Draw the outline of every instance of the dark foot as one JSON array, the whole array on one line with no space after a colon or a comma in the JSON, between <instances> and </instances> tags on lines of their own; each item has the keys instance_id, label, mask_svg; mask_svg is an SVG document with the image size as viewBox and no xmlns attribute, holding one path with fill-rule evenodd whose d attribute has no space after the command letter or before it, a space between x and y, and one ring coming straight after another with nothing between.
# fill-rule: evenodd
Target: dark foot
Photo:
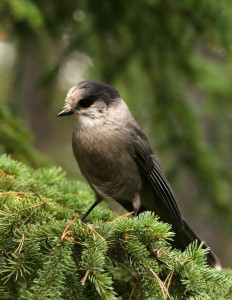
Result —
<instances>
[{"instance_id":1,"label":"dark foot","mask_svg":"<svg viewBox=\"0 0 232 300\"><path fill-rule=\"evenodd\" d=\"M135 209L134 212L133 216L134 214L134 217L137 217L139 213L139 209Z\"/></svg>"},{"instance_id":2,"label":"dark foot","mask_svg":"<svg viewBox=\"0 0 232 300\"><path fill-rule=\"evenodd\" d=\"M101 201L98 200L94 202L84 215L80 218L82 222L86 222L85 221L86 218L95 207L95 206L101 202Z\"/></svg>"}]
</instances>

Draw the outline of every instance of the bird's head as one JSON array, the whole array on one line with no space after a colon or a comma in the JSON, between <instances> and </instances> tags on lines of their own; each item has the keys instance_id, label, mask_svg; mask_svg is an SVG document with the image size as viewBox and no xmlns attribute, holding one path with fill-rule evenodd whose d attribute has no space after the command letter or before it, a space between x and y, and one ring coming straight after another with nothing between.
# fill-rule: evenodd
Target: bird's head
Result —
<instances>
[{"instance_id":1,"label":"bird's head","mask_svg":"<svg viewBox=\"0 0 232 300\"><path fill-rule=\"evenodd\" d=\"M65 100L64 108L56 115L59 117L68 115L72 115L77 118L81 116L88 117L94 119L99 117L106 112L108 108L112 106L120 100L120 96L116 89L109 85L105 83L98 81L87 81L83 81L74 86L69 90Z\"/></svg>"}]
</instances>

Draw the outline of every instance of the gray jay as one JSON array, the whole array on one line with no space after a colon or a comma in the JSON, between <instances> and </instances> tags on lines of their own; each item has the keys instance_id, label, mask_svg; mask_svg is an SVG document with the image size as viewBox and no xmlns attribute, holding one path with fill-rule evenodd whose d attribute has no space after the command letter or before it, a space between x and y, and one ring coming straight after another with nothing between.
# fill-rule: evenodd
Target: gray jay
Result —
<instances>
[{"instance_id":1,"label":"gray jay","mask_svg":"<svg viewBox=\"0 0 232 300\"><path fill-rule=\"evenodd\" d=\"M182 216L179 209L171 188L161 169L159 162L155 156L143 131L131 114L126 104L121 98L117 90L111 86L105 83L97 81L82 81L69 90L66 98L64 107L57 116L73 115L74 129L72 139L73 152L81 172L86 179L96 195L96 200L81 219L84 219L96 205L104 199L114 199L128 211L134 211L135 216L139 213L147 210L152 211L159 216L161 220L172 225L172 229L176 233L173 244L178 249L183 250L192 242L196 240L200 243L200 239L193 231ZM214 253L210 251L207 255L207 261L210 266L219 269L221 264ZM208 247L204 244L204 248Z\"/></svg>"}]
</instances>

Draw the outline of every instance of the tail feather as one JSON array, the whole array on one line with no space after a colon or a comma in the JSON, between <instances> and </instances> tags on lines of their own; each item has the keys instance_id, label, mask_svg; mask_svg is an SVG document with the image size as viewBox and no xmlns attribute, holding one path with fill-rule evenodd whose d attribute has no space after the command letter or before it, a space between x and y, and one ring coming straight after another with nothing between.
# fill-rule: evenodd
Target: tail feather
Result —
<instances>
[{"instance_id":1,"label":"tail feather","mask_svg":"<svg viewBox=\"0 0 232 300\"><path fill-rule=\"evenodd\" d=\"M174 239L173 246L181 250L183 250L192 242L197 240L199 243L199 245L202 241L197 235L191 228L183 218L184 226L184 228L180 231L176 233L176 235ZM211 267L216 269L219 270L221 269L221 264L218 258L213 252L214 251L209 250L209 251L206 255L207 262ZM205 243L203 246L203 249L209 248L208 247Z\"/></svg>"},{"instance_id":2,"label":"tail feather","mask_svg":"<svg viewBox=\"0 0 232 300\"><path fill-rule=\"evenodd\" d=\"M176 248L182 251L184 251L189 244L197 240L200 245L202 241L198 236L191 228L182 216L183 223L184 225L182 230L180 231L174 229L173 227L173 231L176 233L172 245ZM220 261L214 252L210 249L208 253L206 255L207 264L213 268L217 270L221 270L221 265ZM146 208L142 206L140 210L140 213L147 210L146 209ZM203 249L209 248L205 242L203 245Z\"/></svg>"},{"instance_id":3,"label":"tail feather","mask_svg":"<svg viewBox=\"0 0 232 300\"><path fill-rule=\"evenodd\" d=\"M189 244L197 240L199 244L203 242L191 228L186 221L182 218L183 219L183 223L184 225L182 230L178 230L174 228L173 227L173 231L176 233L172 245L176 248L182 251L184 251ZM206 257L208 265L217 270L221 270L221 264L217 256L211 250L207 253ZM133 211L134 210L133 206L131 202L119 201L120 200L116 201L119 202L125 209L129 211ZM142 205L139 210L139 214L145 211L147 211L146 207ZM203 244L203 249L204 249L208 248L207 244ZM166 220L162 220L165 222L172 224Z\"/></svg>"}]
</instances>

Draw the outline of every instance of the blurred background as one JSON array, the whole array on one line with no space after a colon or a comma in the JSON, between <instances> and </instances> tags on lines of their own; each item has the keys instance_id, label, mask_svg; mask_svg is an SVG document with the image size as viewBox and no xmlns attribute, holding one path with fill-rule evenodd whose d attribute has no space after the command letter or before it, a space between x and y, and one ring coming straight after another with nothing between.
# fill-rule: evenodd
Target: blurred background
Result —
<instances>
[{"instance_id":1,"label":"blurred background","mask_svg":"<svg viewBox=\"0 0 232 300\"><path fill-rule=\"evenodd\" d=\"M56 118L57 112L62 108L67 91L73 85L82 79L91 79L102 80L115 86L128 104L135 117L144 129L174 190L183 214L192 226L220 257L224 267L232 267L232 160L231 156L232 150L232 2L228 0L181 1L175 0L165 0L109 1L71 0L67 1L43 0L0 0L0 153L9 153L15 158L33 167L54 165L62 166L68 177L82 180L72 154L71 143L72 127L71 120Z\"/></svg>"}]
</instances>

